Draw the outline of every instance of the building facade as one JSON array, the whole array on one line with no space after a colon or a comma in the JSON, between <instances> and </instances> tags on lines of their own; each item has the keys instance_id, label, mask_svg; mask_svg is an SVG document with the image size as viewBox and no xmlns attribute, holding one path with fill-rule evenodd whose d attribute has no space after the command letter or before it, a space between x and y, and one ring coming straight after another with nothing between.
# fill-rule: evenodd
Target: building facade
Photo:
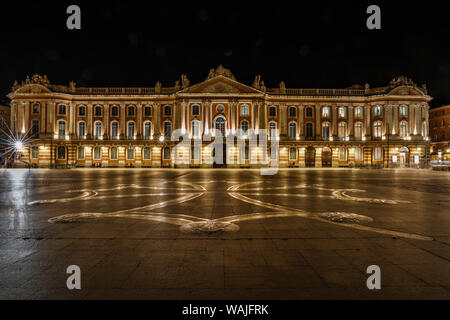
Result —
<instances>
[{"instance_id":1,"label":"building facade","mask_svg":"<svg viewBox=\"0 0 450 320\"><path fill-rule=\"evenodd\" d=\"M7 136L10 124L10 107L8 106L4 106L0 105L0 166L2 166L5 162L6 157L7 159L7 144L6 146Z\"/></svg>"},{"instance_id":2,"label":"building facade","mask_svg":"<svg viewBox=\"0 0 450 320\"><path fill-rule=\"evenodd\" d=\"M434 161L443 161L450 162L450 105L446 106L435 108L429 110L429 124L430 130L429 134L431 138L431 159Z\"/></svg>"},{"instance_id":3,"label":"building facade","mask_svg":"<svg viewBox=\"0 0 450 320\"><path fill-rule=\"evenodd\" d=\"M216 69L211 69L205 81L192 85L185 75L171 87L163 87L159 81L153 88L80 88L71 82L69 86L52 85L46 76L35 75L21 83L15 82L9 97L11 101L11 125L14 131L33 136L32 143L21 150L22 158L38 167L225 167L258 167L276 164L280 167L342 167L379 166L424 167L429 160L428 115L430 97L424 85L420 87L405 77L394 78L386 87L373 88L357 85L344 89L288 89L282 81L277 88L267 88L258 75L251 86L238 82L229 69L220 66ZM223 137L223 145L215 144ZM267 145L261 143L267 135ZM271 152L272 146L276 146L276 152Z\"/></svg>"}]
</instances>

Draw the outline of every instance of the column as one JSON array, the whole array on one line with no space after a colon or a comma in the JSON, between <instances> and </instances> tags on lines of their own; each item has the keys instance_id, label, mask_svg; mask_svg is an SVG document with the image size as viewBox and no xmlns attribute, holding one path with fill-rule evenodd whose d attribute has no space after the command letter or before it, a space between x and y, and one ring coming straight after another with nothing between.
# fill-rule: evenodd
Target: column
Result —
<instances>
[{"instance_id":1,"label":"column","mask_svg":"<svg viewBox=\"0 0 450 320\"><path fill-rule=\"evenodd\" d=\"M52 135L53 137L54 133L54 127L53 120L55 104L51 101L52 102L47 103L47 114L46 129L47 133Z\"/></svg>"},{"instance_id":2,"label":"column","mask_svg":"<svg viewBox=\"0 0 450 320\"><path fill-rule=\"evenodd\" d=\"M354 113L353 112L353 105L349 105L348 108L348 124L349 136L349 140L353 140L354 136L354 132L353 117Z\"/></svg>"},{"instance_id":3,"label":"column","mask_svg":"<svg viewBox=\"0 0 450 320\"><path fill-rule=\"evenodd\" d=\"M410 135L414 134L414 105L409 105L409 133Z\"/></svg>"},{"instance_id":4,"label":"column","mask_svg":"<svg viewBox=\"0 0 450 320\"><path fill-rule=\"evenodd\" d=\"M73 117L74 106L72 102L70 104L69 102L68 118L69 126L67 134L70 136L73 136L74 130L74 115Z\"/></svg>"},{"instance_id":5,"label":"column","mask_svg":"<svg viewBox=\"0 0 450 320\"><path fill-rule=\"evenodd\" d=\"M44 134L47 133L47 116L46 118L47 112L47 103L45 102L41 102L40 117L41 115L40 122L40 134Z\"/></svg>"},{"instance_id":6,"label":"column","mask_svg":"<svg viewBox=\"0 0 450 320\"><path fill-rule=\"evenodd\" d=\"M387 104L384 106L385 118L385 128L384 135L386 136L391 134L392 132L392 106Z\"/></svg>"},{"instance_id":7,"label":"column","mask_svg":"<svg viewBox=\"0 0 450 320\"><path fill-rule=\"evenodd\" d=\"M304 106L303 104L299 106L299 113L298 115L299 119L300 135L300 139L303 140L304 140L305 136L304 131Z\"/></svg>"},{"instance_id":8,"label":"column","mask_svg":"<svg viewBox=\"0 0 450 320\"><path fill-rule=\"evenodd\" d=\"M88 106L88 111L87 109L88 114L87 121L87 138L89 139L93 134L93 123L92 125L93 117L93 107L92 103L89 103Z\"/></svg>"},{"instance_id":9,"label":"column","mask_svg":"<svg viewBox=\"0 0 450 320\"><path fill-rule=\"evenodd\" d=\"M333 139L336 139L338 134L337 117L338 119L337 108L336 104L333 104L332 107L332 118L333 134L332 132Z\"/></svg>"},{"instance_id":10,"label":"column","mask_svg":"<svg viewBox=\"0 0 450 320\"><path fill-rule=\"evenodd\" d=\"M160 121L161 117L160 116L161 110L160 112L161 104L159 103L154 103L154 114L153 119L154 125L153 123L154 129L154 136L157 140L158 139L161 134L161 130Z\"/></svg>"},{"instance_id":11,"label":"column","mask_svg":"<svg viewBox=\"0 0 450 320\"><path fill-rule=\"evenodd\" d=\"M105 138L108 138L110 125L109 122L109 106L110 105L106 104L104 106L104 134Z\"/></svg>"},{"instance_id":12,"label":"column","mask_svg":"<svg viewBox=\"0 0 450 320\"><path fill-rule=\"evenodd\" d=\"M202 124L201 126L202 134L205 134L207 126L207 111L206 102L204 101L203 100L201 105L202 109L202 114L201 112L202 118ZM209 131L209 128L208 129Z\"/></svg>"},{"instance_id":13,"label":"column","mask_svg":"<svg viewBox=\"0 0 450 320\"><path fill-rule=\"evenodd\" d=\"M393 118L394 116L393 123L394 135L398 136L399 132L398 124L399 106L397 105L393 105Z\"/></svg>"},{"instance_id":14,"label":"column","mask_svg":"<svg viewBox=\"0 0 450 320\"><path fill-rule=\"evenodd\" d=\"M256 132L259 132L259 123L260 113L259 115L260 109L260 103L258 100L255 105L255 128Z\"/></svg>"},{"instance_id":15,"label":"column","mask_svg":"<svg viewBox=\"0 0 450 320\"><path fill-rule=\"evenodd\" d=\"M415 129L416 135L421 135L421 106L418 104L417 103L415 110Z\"/></svg>"},{"instance_id":16,"label":"column","mask_svg":"<svg viewBox=\"0 0 450 320\"><path fill-rule=\"evenodd\" d=\"M260 105L260 110L259 114L260 116L259 129L264 130L266 129L267 109L267 105L265 102L261 102Z\"/></svg>"},{"instance_id":17,"label":"column","mask_svg":"<svg viewBox=\"0 0 450 320\"><path fill-rule=\"evenodd\" d=\"M365 108L364 116L365 120L365 133L366 139L368 139L369 141L371 134L371 107L370 105L366 105Z\"/></svg>"},{"instance_id":18,"label":"column","mask_svg":"<svg viewBox=\"0 0 450 320\"><path fill-rule=\"evenodd\" d=\"M126 131L125 116L125 111L126 107L125 104L121 103L120 106L120 139L124 139L126 135Z\"/></svg>"},{"instance_id":19,"label":"column","mask_svg":"<svg viewBox=\"0 0 450 320\"><path fill-rule=\"evenodd\" d=\"M280 115L279 117L280 121L280 137L288 136L287 135L287 108L286 104L282 103L279 107Z\"/></svg>"},{"instance_id":20,"label":"column","mask_svg":"<svg viewBox=\"0 0 450 320\"><path fill-rule=\"evenodd\" d=\"M141 138L142 134L142 103L138 103L140 104L137 104L137 131L136 138L139 139Z\"/></svg>"},{"instance_id":21,"label":"column","mask_svg":"<svg viewBox=\"0 0 450 320\"><path fill-rule=\"evenodd\" d=\"M25 115L24 128L23 133L27 133L29 129L29 121L30 109L30 102L26 102L24 106Z\"/></svg>"}]
</instances>

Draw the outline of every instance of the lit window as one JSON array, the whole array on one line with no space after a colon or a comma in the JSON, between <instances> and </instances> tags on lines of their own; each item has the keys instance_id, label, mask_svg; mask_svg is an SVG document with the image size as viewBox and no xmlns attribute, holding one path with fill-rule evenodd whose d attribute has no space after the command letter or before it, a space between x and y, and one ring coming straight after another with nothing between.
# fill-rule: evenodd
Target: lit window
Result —
<instances>
[{"instance_id":1,"label":"lit window","mask_svg":"<svg viewBox=\"0 0 450 320\"><path fill-rule=\"evenodd\" d=\"M401 121L400 124L400 128L399 133L400 137L406 137L408 134L408 123L405 121Z\"/></svg>"},{"instance_id":2,"label":"lit window","mask_svg":"<svg viewBox=\"0 0 450 320\"><path fill-rule=\"evenodd\" d=\"M134 155L135 149L133 147L129 146L127 149L127 160L134 160L134 159L135 153Z\"/></svg>"},{"instance_id":3,"label":"lit window","mask_svg":"<svg viewBox=\"0 0 450 320\"><path fill-rule=\"evenodd\" d=\"M378 138L382 136L382 122L380 121L376 121L373 126L374 126L374 130L373 135Z\"/></svg>"},{"instance_id":4,"label":"lit window","mask_svg":"<svg viewBox=\"0 0 450 320\"><path fill-rule=\"evenodd\" d=\"M328 122L324 122L322 125L322 135L323 139L328 139L330 135L330 124Z\"/></svg>"},{"instance_id":5,"label":"lit window","mask_svg":"<svg viewBox=\"0 0 450 320\"><path fill-rule=\"evenodd\" d=\"M382 148L378 147L376 147L374 151L374 160L378 161L382 160Z\"/></svg>"},{"instance_id":6,"label":"lit window","mask_svg":"<svg viewBox=\"0 0 450 320\"><path fill-rule=\"evenodd\" d=\"M347 130L347 126L346 122L340 122L338 128L338 135L340 139L344 139L346 136Z\"/></svg>"},{"instance_id":7,"label":"lit window","mask_svg":"<svg viewBox=\"0 0 450 320\"><path fill-rule=\"evenodd\" d=\"M355 118L359 119L362 118L362 108L360 107L356 107L355 110Z\"/></svg>"},{"instance_id":8,"label":"lit window","mask_svg":"<svg viewBox=\"0 0 450 320\"><path fill-rule=\"evenodd\" d=\"M359 140L360 139L362 138L362 123L360 122L356 122L354 126L354 134L355 138Z\"/></svg>"},{"instance_id":9,"label":"lit window","mask_svg":"<svg viewBox=\"0 0 450 320\"><path fill-rule=\"evenodd\" d=\"M358 161L362 161L363 159L363 157L362 148L358 147L356 148L355 149L355 160Z\"/></svg>"},{"instance_id":10,"label":"lit window","mask_svg":"<svg viewBox=\"0 0 450 320\"><path fill-rule=\"evenodd\" d=\"M339 147L339 160L342 161L346 161L347 159L347 151L345 147L341 147L340 149Z\"/></svg>"},{"instance_id":11,"label":"lit window","mask_svg":"<svg viewBox=\"0 0 450 320\"><path fill-rule=\"evenodd\" d=\"M339 117L340 118L345 118L346 116L346 109L343 107L339 107L338 111Z\"/></svg>"},{"instance_id":12,"label":"lit window","mask_svg":"<svg viewBox=\"0 0 450 320\"><path fill-rule=\"evenodd\" d=\"M195 139L196 138L200 137L200 121L196 120L193 120L192 123L192 135Z\"/></svg>"},{"instance_id":13,"label":"lit window","mask_svg":"<svg viewBox=\"0 0 450 320\"><path fill-rule=\"evenodd\" d=\"M407 116L407 107L405 106L400 106L400 116L403 117Z\"/></svg>"},{"instance_id":14,"label":"lit window","mask_svg":"<svg viewBox=\"0 0 450 320\"><path fill-rule=\"evenodd\" d=\"M322 110L322 117L325 118L326 118L330 117L330 108L328 107L323 107Z\"/></svg>"},{"instance_id":15,"label":"lit window","mask_svg":"<svg viewBox=\"0 0 450 320\"><path fill-rule=\"evenodd\" d=\"M378 117L381 116L381 106L375 106L374 109L374 117Z\"/></svg>"},{"instance_id":16,"label":"lit window","mask_svg":"<svg viewBox=\"0 0 450 320\"><path fill-rule=\"evenodd\" d=\"M241 108L241 116L248 116L249 114L249 109L248 105L242 105Z\"/></svg>"}]
</instances>

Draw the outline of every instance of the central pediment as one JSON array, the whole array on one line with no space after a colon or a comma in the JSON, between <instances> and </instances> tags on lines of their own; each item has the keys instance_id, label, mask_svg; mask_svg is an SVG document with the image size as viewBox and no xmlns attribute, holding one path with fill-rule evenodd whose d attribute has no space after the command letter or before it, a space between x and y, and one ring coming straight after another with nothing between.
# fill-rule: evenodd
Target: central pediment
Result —
<instances>
[{"instance_id":1,"label":"central pediment","mask_svg":"<svg viewBox=\"0 0 450 320\"><path fill-rule=\"evenodd\" d=\"M224 76L220 75L210 79L205 80L205 81L195 85L187 88L178 93L188 93L197 94L201 93L208 94L231 94L229 93L238 94L263 94L263 92L251 87Z\"/></svg>"}]
</instances>

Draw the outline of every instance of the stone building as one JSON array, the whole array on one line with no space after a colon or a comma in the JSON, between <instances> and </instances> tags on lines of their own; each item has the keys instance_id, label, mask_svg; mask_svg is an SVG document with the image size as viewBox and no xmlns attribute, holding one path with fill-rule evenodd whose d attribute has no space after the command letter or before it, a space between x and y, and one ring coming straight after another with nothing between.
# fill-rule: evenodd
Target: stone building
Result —
<instances>
[{"instance_id":1,"label":"stone building","mask_svg":"<svg viewBox=\"0 0 450 320\"><path fill-rule=\"evenodd\" d=\"M429 124L430 130L429 134L431 138L431 156L432 160L439 161L446 161L450 162L450 105L446 106L435 108L429 110Z\"/></svg>"},{"instance_id":2,"label":"stone building","mask_svg":"<svg viewBox=\"0 0 450 320\"><path fill-rule=\"evenodd\" d=\"M211 69L205 81L192 85L185 75L171 87L163 87L159 81L154 87L140 88L92 88L78 87L72 82L67 86L51 84L46 76L35 75L21 83L15 82L9 97L11 101L11 122L13 129L22 134L33 135L33 142L22 150L22 158L39 167L64 167L68 166L87 167L258 167L276 164L282 167L321 167L394 166L417 167L426 165L429 157L428 118L429 100L425 85L419 87L409 79L402 77L394 79L385 87L372 88L358 85L343 89L288 89L283 81L278 88L267 88L258 75L251 86L239 82L228 69L220 66L216 69ZM227 137L219 148L215 142L221 137ZM184 135L182 139L173 135L177 128ZM266 147L261 141L266 134L268 142ZM271 152L271 146L276 146L276 152Z\"/></svg>"}]
</instances>

